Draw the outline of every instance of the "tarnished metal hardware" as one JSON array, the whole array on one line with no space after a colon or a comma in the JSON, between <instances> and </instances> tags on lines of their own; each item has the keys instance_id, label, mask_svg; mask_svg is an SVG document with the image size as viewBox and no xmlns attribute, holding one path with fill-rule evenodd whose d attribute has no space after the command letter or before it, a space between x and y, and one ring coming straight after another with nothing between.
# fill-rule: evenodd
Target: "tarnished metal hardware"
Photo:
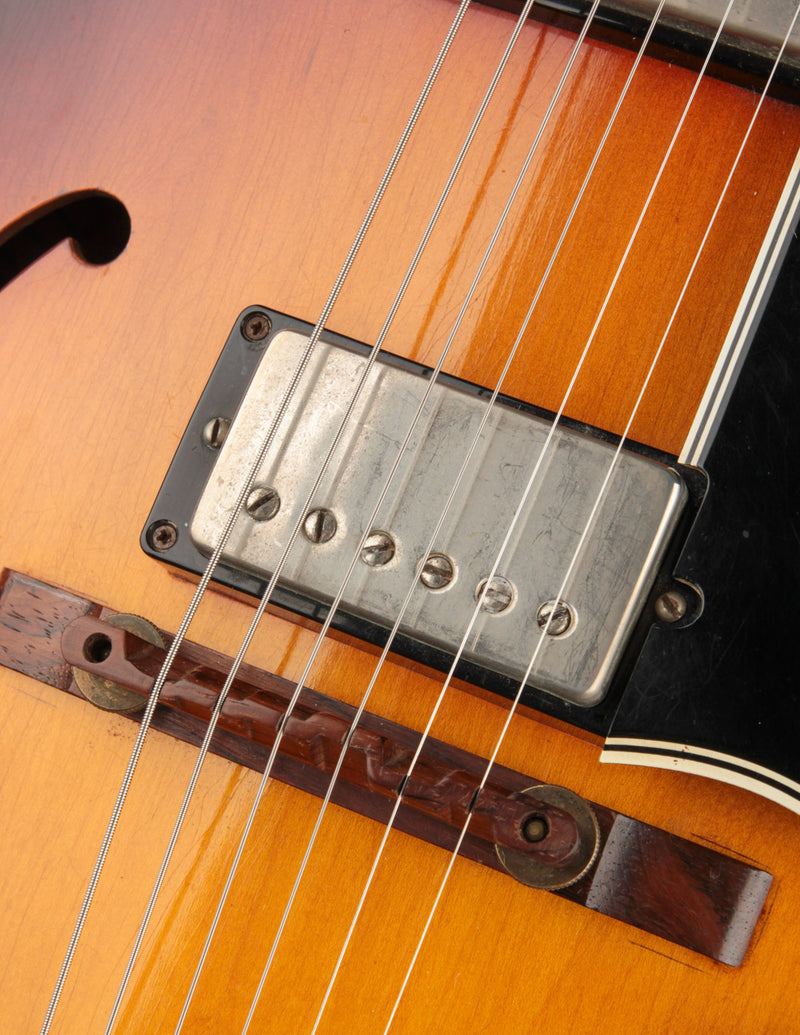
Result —
<instances>
[{"instance_id":1,"label":"tarnished metal hardware","mask_svg":"<svg viewBox=\"0 0 800 1035\"><path fill-rule=\"evenodd\" d=\"M146 699L142 695L104 676L85 671L78 667L73 667L75 682L83 696L94 705L104 710L128 713L139 711L146 705ZM108 616L105 620L107 624L130 632L151 644L163 649L166 643L157 628L145 619L135 615L121 613ZM83 651L86 661L94 665L101 664L111 651L111 640L98 631L94 636L85 641Z\"/></svg>"},{"instance_id":2,"label":"tarnished metal hardware","mask_svg":"<svg viewBox=\"0 0 800 1035\"><path fill-rule=\"evenodd\" d=\"M423 565L420 575L420 582L429 589L440 590L448 587L455 577L455 566L452 560L444 554L435 553L428 556Z\"/></svg>"},{"instance_id":3,"label":"tarnished metal hardware","mask_svg":"<svg viewBox=\"0 0 800 1035\"><path fill-rule=\"evenodd\" d=\"M548 636L562 636L572 627L575 621L574 613L567 603L562 600L550 600L543 603L537 611L537 624Z\"/></svg>"},{"instance_id":4,"label":"tarnished metal hardware","mask_svg":"<svg viewBox=\"0 0 800 1035\"><path fill-rule=\"evenodd\" d=\"M153 549L159 552L164 552L169 550L175 545L178 540L178 532L177 528L173 522L168 520L161 520L152 524L148 529L146 534L148 542Z\"/></svg>"},{"instance_id":5,"label":"tarnished metal hardware","mask_svg":"<svg viewBox=\"0 0 800 1035\"><path fill-rule=\"evenodd\" d=\"M230 427L230 420L222 417L214 417L204 425L202 437L203 443L211 449L219 449L224 442Z\"/></svg>"},{"instance_id":6,"label":"tarnished metal hardware","mask_svg":"<svg viewBox=\"0 0 800 1035\"><path fill-rule=\"evenodd\" d=\"M245 509L250 517L257 521L264 521L271 520L279 511L281 502L279 495L272 486L255 486L248 495L245 505Z\"/></svg>"},{"instance_id":7,"label":"tarnished metal hardware","mask_svg":"<svg viewBox=\"0 0 800 1035\"><path fill-rule=\"evenodd\" d=\"M794 8L791 0L735 0L729 8L727 0L668 0L659 16L656 37L660 41L693 53L704 53L717 31L721 31L721 44L715 53L715 60L752 71L760 68L759 59L768 67L790 26ZM637 22L641 26L652 17L658 6L657 0L608 0L597 14L598 23L611 25L618 30L625 26L632 29ZM800 64L800 31L796 27L789 38L782 62L795 72ZM541 0L542 5L566 13L582 16L586 13L577 0Z\"/></svg>"},{"instance_id":8,"label":"tarnished metal hardware","mask_svg":"<svg viewBox=\"0 0 800 1035\"><path fill-rule=\"evenodd\" d=\"M515 597L515 590L513 585L506 577L496 575L491 580L483 579L478 585L475 592L475 599L481 601L481 610L491 614L499 614L504 612L513 604Z\"/></svg>"},{"instance_id":9,"label":"tarnished metal hardware","mask_svg":"<svg viewBox=\"0 0 800 1035\"><path fill-rule=\"evenodd\" d=\"M389 563L395 555L396 547L393 539L388 533L381 530L374 530L367 538L361 551L361 560L370 567L381 567Z\"/></svg>"},{"instance_id":10,"label":"tarnished metal hardware","mask_svg":"<svg viewBox=\"0 0 800 1035\"><path fill-rule=\"evenodd\" d=\"M491 572L537 461L540 467L501 560L500 575L514 585L513 600L497 613L483 608L473 625L462 657L513 679L522 679L537 648L530 684L586 707L604 697L687 496L682 480L674 470L633 452L622 452L605 487L615 448L597 437L560 427L552 434L548 421L504 404L495 406L419 581L432 592L415 591L400 628L403 634L443 651L456 652L476 606L475 589ZM281 583L306 598L326 602L336 595L409 427L413 422L429 380L390 360L376 363L317 493L317 501L305 518L302 511L366 360L360 352L319 342L257 480L280 494L281 510L270 522L255 523L243 514L232 535L223 562L266 579L278 563L296 522L304 527L282 570ZM447 504L450 491L488 403L479 394L437 382L374 523L392 537L396 550L391 566L379 572L362 563L351 573L341 607L348 613L387 628L393 624L429 544L431 526ZM211 553L276 412L305 338L289 330L275 333L256 370L190 522L191 539L201 552ZM562 595L570 607L569 634L549 637L539 649L541 604ZM579 549L582 533L591 517L591 529ZM603 501L591 516L600 493Z\"/></svg>"},{"instance_id":11,"label":"tarnished metal hardware","mask_svg":"<svg viewBox=\"0 0 800 1035\"><path fill-rule=\"evenodd\" d=\"M329 543L337 532L337 521L334 513L325 508L315 508L308 513L303 524L303 532L308 541L315 544Z\"/></svg>"},{"instance_id":12,"label":"tarnished metal hardware","mask_svg":"<svg viewBox=\"0 0 800 1035\"><path fill-rule=\"evenodd\" d=\"M594 812L588 803L570 790L556 785L540 785L526 789L520 797L529 796L538 802L544 802L571 816L579 832L572 852L555 867L528 853L519 852L501 845L496 846L497 855L507 872L527 886L548 890L556 890L566 888L578 881L591 867L596 860L600 844L600 832ZM547 835L547 817L534 815L526 824L523 831L534 843Z\"/></svg>"},{"instance_id":13,"label":"tarnished metal hardware","mask_svg":"<svg viewBox=\"0 0 800 1035\"><path fill-rule=\"evenodd\" d=\"M670 624L678 621L686 615L687 609L687 601L684 594L676 590L669 590L662 594L656 599L654 607L656 616L659 620Z\"/></svg>"},{"instance_id":14,"label":"tarnished metal hardware","mask_svg":"<svg viewBox=\"0 0 800 1035\"><path fill-rule=\"evenodd\" d=\"M242 321L241 328L242 334L247 341L251 343L256 344L264 342L271 330L271 322L270 317L266 313L258 311L254 311L247 314Z\"/></svg>"}]
</instances>

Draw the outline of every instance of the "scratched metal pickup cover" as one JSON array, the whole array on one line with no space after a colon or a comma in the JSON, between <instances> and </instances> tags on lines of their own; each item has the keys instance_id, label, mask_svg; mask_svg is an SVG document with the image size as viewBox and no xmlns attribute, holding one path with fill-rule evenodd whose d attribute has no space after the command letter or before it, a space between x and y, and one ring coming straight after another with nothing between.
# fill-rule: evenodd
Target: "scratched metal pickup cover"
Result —
<instances>
[{"instance_id":1,"label":"scratched metal pickup cover","mask_svg":"<svg viewBox=\"0 0 800 1035\"><path fill-rule=\"evenodd\" d=\"M347 630L391 628L412 584L416 582L395 646L415 657L409 643L440 660L456 654L472 619L483 582L491 572L543 449L539 470L495 572L503 581L493 583L463 648L464 663L519 683L543 639L527 684L580 706L589 707L604 698L686 500L686 489L675 469L625 450L603 488L616 448L598 437L558 426L550 438L551 423L507 402L495 404L431 550L428 544L487 406L487 393L451 378L435 385L375 519L369 520L430 380L410 363L389 356L376 363L311 506L329 512L326 542L299 534L281 574L278 602L311 601L323 606L335 597L368 526L391 537L394 553L384 564L357 559L340 606ZM276 567L340 424L366 360L363 350L321 341L315 351L255 485L273 489L280 501L274 517L257 520L243 509L223 557L224 565L255 577L261 587ZM187 527L192 546L204 556L212 552L284 395L306 339L301 334L277 328L257 366L189 521L168 514L170 491L165 488L151 515L151 522L166 518ZM443 587L435 570L428 586L414 574L430 552L450 560L454 577ZM188 433L196 452L199 424L214 413L209 386ZM561 621L543 635L548 602L556 601L563 582ZM582 544L581 539L600 492L603 497Z\"/></svg>"}]
</instances>

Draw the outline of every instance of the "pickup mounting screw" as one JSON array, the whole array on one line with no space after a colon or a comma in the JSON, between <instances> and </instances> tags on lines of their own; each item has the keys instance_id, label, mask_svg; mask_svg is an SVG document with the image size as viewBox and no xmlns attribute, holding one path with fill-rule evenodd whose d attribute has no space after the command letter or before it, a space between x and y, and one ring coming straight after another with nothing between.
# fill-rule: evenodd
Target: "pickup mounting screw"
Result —
<instances>
[{"instance_id":1,"label":"pickup mounting screw","mask_svg":"<svg viewBox=\"0 0 800 1035\"><path fill-rule=\"evenodd\" d=\"M222 417L214 417L203 426L202 439L205 445L215 450L221 448L225 441L230 428L231 421Z\"/></svg>"},{"instance_id":2,"label":"pickup mounting screw","mask_svg":"<svg viewBox=\"0 0 800 1035\"><path fill-rule=\"evenodd\" d=\"M177 527L170 521L163 520L153 523L148 529L146 535L147 541L151 548L159 552L163 552L172 548L176 543L178 539L178 534Z\"/></svg>"},{"instance_id":3,"label":"pickup mounting screw","mask_svg":"<svg viewBox=\"0 0 800 1035\"><path fill-rule=\"evenodd\" d=\"M562 600L549 600L542 604L537 613L537 624L542 629L547 628L547 634L551 636L561 636L573 626L574 618L572 610L567 603ZM548 627L548 618L550 622Z\"/></svg>"},{"instance_id":4,"label":"pickup mounting screw","mask_svg":"<svg viewBox=\"0 0 800 1035\"><path fill-rule=\"evenodd\" d=\"M324 508L315 508L308 513L303 524L303 533L309 541L316 544L326 543L332 539L337 529L337 523L335 515L329 510Z\"/></svg>"},{"instance_id":5,"label":"pickup mounting screw","mask_svg":"<svg viewBox=\"0 0 800 1035\"><path fill-rule=\"evenodd\" d=\"M488 581L488 586L481 604L481 610L491 614L499 614L506 610L512 603L514 599L514 588L511 582L502 576L494 576L491 580L483 579L478 585L475 592L475 600L480 600Z\"/></svg>"},{"instance_id":6,"label":"pickup mounting screw","mask_svg":"<svg viewBox=\"0 0 800 1035\"><path fill-rule=\"evenodd\" d=\"M278 492L272 486L257 486L252 489L247 498L245 508L248 514L256 521L268 521L275 517L280 508L281 502Z\"/></svg>"},{"instance_id":7,"label":"pickup mounting screw","mask_svg":"<svg viewBox=\"0 0 800 1035\"><path fill-rule=\"evenodd\" d=\"M395 556L396 548L393 538L387 532L380 530L373 530L366 539L362 548L360 556L363 563L374 568L387 564Z\"/></svg>"},{"instance_id":8,"label":"pickup mounting screw","mask_svg":"<svg viewBox=\"0 0 800 1035\"><path fill-rule=\"evenodd\" d=\"M242 321L241 326L241 333L249 343L257 343L263 341L271 331L271 321L269 317L266 313L259 311L249 313Z\"/></svg>"},{"instance_id":9,"label":"pickup mounting screw","mask_svg":"<svg viewBox=\"0 0 800 1035\"><path fill-rule=\"evenodd\" d=\"M420 574L420 581L427 587L434 590L443 589L451 583L455 575L455 567L452 560L444 554L435 553L428 556Z\"/></svg>"},{"instance_id":10,"label":"pickup mounting screw","mask_svg":"<svg viewBox=\"0 0 800 1035\"><path fill-rule=\"evenodd\" d=\"M687 602L685 596L677 590L669 590L660 595L655 602L654 608L656 616L660 621L668 623L673 623L683 618L687 610Z\"/></svg>"}]
</instances>

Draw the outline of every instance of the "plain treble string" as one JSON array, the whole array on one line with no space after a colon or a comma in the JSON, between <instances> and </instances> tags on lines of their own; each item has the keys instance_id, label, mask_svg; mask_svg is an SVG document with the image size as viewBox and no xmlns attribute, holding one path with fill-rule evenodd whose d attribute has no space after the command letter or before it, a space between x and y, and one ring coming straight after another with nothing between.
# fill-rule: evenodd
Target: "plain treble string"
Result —
<instances>
[{"instance_id":1,"label":"plain treble string","mask_svg":"<svg viewBox=\"0 0 800 1035\"><path fill-rule=\"evenodd\" d=\"M776 57L718 199L655 354L597 496L566 573L555 597L560 600L567 591L568 583L582 550L617 463L666 342L685 297L758 116L797 22L800 10L798 5ZM390 1030L458 855L474 812L470 810L459 834L458 840L451 852L449 860L384 1031L384 1035ZM475 803L487 782L529 677L544 644L553 616L552 612L540 633L536 646L485 770L473 801Z\"/></svg>"},{"instance_id":2,"label":"plain treble string","mask_svg":"<svg viewBox=\"0 0 800 1035\"><path fill-rule=\"evenodd\" d=\"M590 335L579 364L583 361L593 341L622 272L683 126L734 2L730 0L686 104L616 271ZM554 422L513 519L468 625L410 765L407 777L412 773L443 700L474 624L480 612L486 590L496 573L519 517L532 488L555 429ZM402 800L402 791L396 801L365 884L320 1008L313 1031L316 1032L339 971ZM576 369L558 413L563 412L577 377ZM528 679L529 669L520 687L517 697L517 702ZM550 624L548 619L540 638L543 642ZM608 478L601 489L601 498L607 484ZM573 558L569 573L576 562Z\"/></svg>"}]
</instances>

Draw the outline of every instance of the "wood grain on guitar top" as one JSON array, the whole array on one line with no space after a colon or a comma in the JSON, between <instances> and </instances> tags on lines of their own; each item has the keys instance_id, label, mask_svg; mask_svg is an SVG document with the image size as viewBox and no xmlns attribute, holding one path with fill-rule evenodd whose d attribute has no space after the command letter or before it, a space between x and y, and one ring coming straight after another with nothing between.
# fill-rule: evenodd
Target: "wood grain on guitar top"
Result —
<instances>
[{"instance_id":1,"label":"wood grain on guitar top","mask_svg":"<svg viewBox=\"0 0 800 1035\"><path fill-rule=\"evenodd\" d=\"M132 215L133 235L125 254L105 269L88 268L60 247L10 284L0 297L4 386L0 423L4 445L0 563L175 629L192 592L142 555L137 537L182 431L238 311L254 302L315 320L455 9L448 0L164 4L42 3L5 4L0 35L6 93L0 127L3 168L0 226L58 193L98 186L122 199ZM498 760L677 833L746 857L776 875L767 913L741 969L725 968L464 861L457 863L397 1016L398 1032L798 1032L795 979L799 963L798 817L745 792L675 774L598 766L598 746L520 715L512 724ZM7 670L0 670L0 805L6 830L0 844L0 1032L38 1031L134 736L126 723ZM566 410L569 415L621 433L753 110L754 95L711 79L704 83ZM503 391L557 409L689 92L693 75L677 67L645 62L624 109ZM493 386L632 61L632 53L588 43L446 365L455 374ZM436 358L573 43L567 32L530 23L387 341L391 350L431 364ZM636 420L632 437L661 449L679 451L800 141L798 111L771 101L765 106ZM337 331L373 342L514 21L506 13L472 10L329 324ZM255 774L209 758L116 1029L131 1033L172 1031L257 781ZM53 1028L77 1035L102 1030L194 759L192 749L154 734L147 744ZM277 783L269 787L185 1031L239 1032L317 812L317 801ZM255 1017L258 1032L309 1032L382 831L370 821L332 808L325 822ZM448 858L441 850L392 835L320 1031L382 1032ZM506 713L475 695L452 690L432 734L476 754L490 754ZM417 729L424 726L439 685L430 675L389 663L370 702L370 710ZM331 639L308 681L325 693L356 704L373 668L373 655ZM313 632L270 615L247 659L287 678L300 677ZM252 613L248 606L211 593L192 626L190 638L232 655Z\"/></svg>"}]
</instances>

